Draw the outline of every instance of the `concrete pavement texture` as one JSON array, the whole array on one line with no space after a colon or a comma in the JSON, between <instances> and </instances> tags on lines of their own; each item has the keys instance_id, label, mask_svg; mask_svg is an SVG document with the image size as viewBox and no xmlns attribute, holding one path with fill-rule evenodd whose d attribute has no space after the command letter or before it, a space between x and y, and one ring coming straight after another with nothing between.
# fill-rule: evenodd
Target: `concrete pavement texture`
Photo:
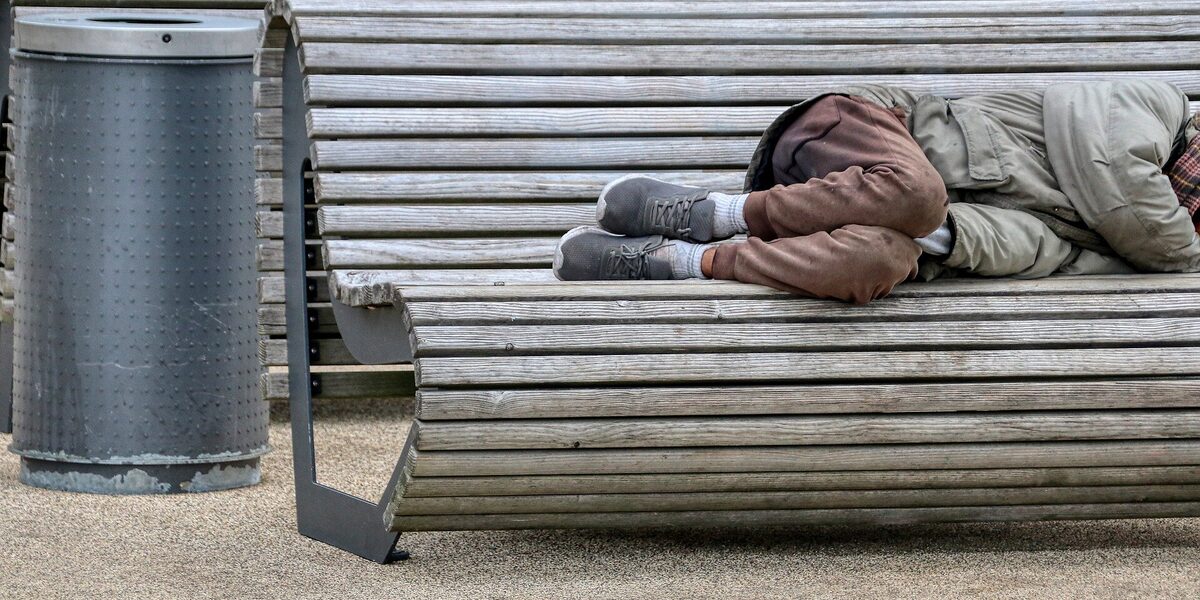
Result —
<instances>
[{"instance_id":1,"label":"concrete pavement texture","mask_svg":"<svg viewBox=\"0 0 1200 600\"><path fill-rule=\"evenodd\" d=\"M402 535L400 546L414 553L410 561L382 567L302 537L295 531L289 430L279 414L270 428L274 452L264 459L264 482L256 487L235 491L168 497L103 497L33 489L17 483L18 459L7 452L0 459L0 598L238 598L412 598L417 599L486 598L657 598L1200 598L1200 519L866 527L827 527L671 532L571 531L425 533ZM319 467L324 481L374 499L387 481L409 423L396 403L338 404L321 410L318 421Z\"/></svg>"}]
</instances>

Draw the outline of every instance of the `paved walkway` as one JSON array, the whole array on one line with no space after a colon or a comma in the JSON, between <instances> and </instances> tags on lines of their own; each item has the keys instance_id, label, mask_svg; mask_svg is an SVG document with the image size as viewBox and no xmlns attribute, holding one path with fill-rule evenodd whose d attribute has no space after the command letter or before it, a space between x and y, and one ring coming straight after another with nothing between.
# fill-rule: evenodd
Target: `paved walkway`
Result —
<instances>
[{"instance_id":1,"label":"paved walkway","mask_svg":"<svg viewBox=\"0 0 1200 600\"><path fill-rule=\"evenodd\" d=\"M402 537L402 546L416 555L410 562L381 567L304 539L294 532L290 446L286 424L276 421L271 432L276 451L265 460L266 481L255 489L182 497L99 497L33 490L16 483L17 459L8 453L0 455L0 598L59 598L439 598L689 598L1193 598L1200 598L1200 519L1119 522L952 525L870 528L821 528L714 533L518 532L415 534ZM399 412L378 405L325 415L318 429L329 482L377 495L391 468L407 425Z\"/></svg>"}]
</instances>

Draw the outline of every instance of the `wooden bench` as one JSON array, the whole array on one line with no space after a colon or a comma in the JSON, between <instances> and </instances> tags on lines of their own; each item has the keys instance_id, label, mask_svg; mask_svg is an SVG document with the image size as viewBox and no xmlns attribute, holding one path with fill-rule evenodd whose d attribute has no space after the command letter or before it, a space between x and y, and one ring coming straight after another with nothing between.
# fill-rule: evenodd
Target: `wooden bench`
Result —
<instances>
[{"instance_id":1,"label":"wooden bench","mask_svg":"<svg viewBox=\"0 0 1200 600\"><path fill-rule=\"evenodd\" d=\"M723 282L557 283L547 269L557 235L592 219L594 198L606 180L630 170L720 189L737 190L760 131L786 104L850 82L886 83L948 96L1117 77L1153 77L1200 95L1200 8L1191 2L1066 1L886 2L371 1L285 0L272 6L265 55L284 86L263 108L282 107L280 142L262 146L265 193L283 205L285 279L263 280L286 305L287 353L272 339L273 355L288 357L299 529L307 535L375 560L388 561L401 531L546 527L648 527L1200 516L1200 368L1190 359L1200 338L1200 277L1194 275L1058 278L1037 281L967 280L904 285L892 297L865 308L791 297L763 288ZM317 483L312 438L312 397L326 386L312 371L314 357L371 363L415 362L416 419L380 502L365 501Z\"/></svg>"},{"instance_id":2,"label":"wooden bench","mask_svg":"<svg viewBox=\"0 0 1200 600\"><path fill-rule=\"evenodd\" d=\"M22 188L9 176L16 171L13 167L14 131L9 114L13 107L10 83L10 54L13 32L12 24L17 17L45 13L93 12L99 10L133 14L167 15L182 12L254 18L262 18L266 0L0 0L0 71L0 127L4 128L0 141L0 189L4 200L0 208L0 432L11 432L12 315L16 281L13 247L16 239L16 216Z\"/></svg>"}]
</instances>

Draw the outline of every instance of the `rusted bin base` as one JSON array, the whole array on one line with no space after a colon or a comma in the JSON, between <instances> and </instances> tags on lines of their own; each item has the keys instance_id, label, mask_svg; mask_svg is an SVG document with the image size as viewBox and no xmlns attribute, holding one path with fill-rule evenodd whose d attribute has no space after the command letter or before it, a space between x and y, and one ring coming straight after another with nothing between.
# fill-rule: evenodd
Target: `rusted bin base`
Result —
<instances>
[{"instance_id":1,"label":"rusted bin base","mask_svg":"<svg viewBox=\"0 0 1200 600\"><path fill-rule=\"evenodd\" d=\"M225 461L206 463L157 465L131 464L120 465L75 463L21 458L20 482L31 486L53 490L118 495L193 493L217 491L255 485L261 481L259 458L231 462Z\"/></svg>"}]
</instances>

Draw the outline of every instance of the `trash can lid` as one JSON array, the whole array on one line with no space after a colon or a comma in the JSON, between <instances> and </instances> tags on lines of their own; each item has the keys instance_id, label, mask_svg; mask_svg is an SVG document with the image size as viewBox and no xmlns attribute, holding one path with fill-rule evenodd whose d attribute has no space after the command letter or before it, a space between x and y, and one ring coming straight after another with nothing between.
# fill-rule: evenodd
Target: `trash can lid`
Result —
<instances>
[{"instance_id":1,"label":"trash can lid","mask_svg":"<svg viewBox=\"0 0 1200 600\"><path fill-rule=\"evenodd\" d=\"M159 58L227 58L252 56L259 45L259 22L253 19L177 13L166 14L97 12L93 13L45 14L21 17L16 20L14 47L18 50L59 54L107 57Z\"/></svg>"}]
</instances>

